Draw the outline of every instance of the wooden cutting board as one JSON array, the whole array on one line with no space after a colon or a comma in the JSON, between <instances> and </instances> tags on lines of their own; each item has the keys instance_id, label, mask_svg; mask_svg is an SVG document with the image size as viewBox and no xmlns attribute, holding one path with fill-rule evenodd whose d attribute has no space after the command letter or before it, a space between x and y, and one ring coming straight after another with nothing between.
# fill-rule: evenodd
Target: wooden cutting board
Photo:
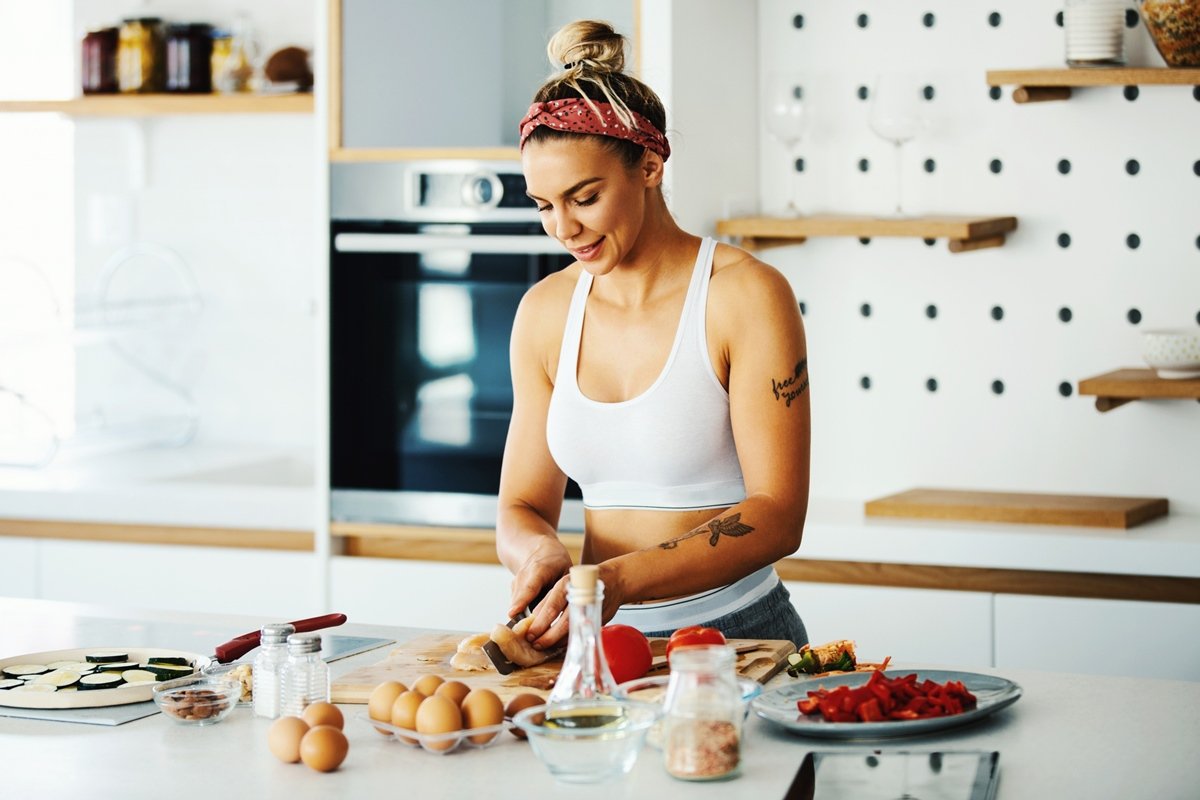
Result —
<instances>
[{"instance_id":1,"label":"wooden cutting board","mask_svg":"<svg viewBox=\"0 0 1200 800\"><path fill-rule=\"evenodd\" d=\"M395 649L380 663L359 668L334 679L331 686L331 700L336 703L366 703L373 689L382 682L395 679L409 686L422 675L432 673L449 680L459 680L473 688L488 688L495 692L506 702L519 693L530 692L546 696L562 666L561 658L522 670L518 670L506 676L493 670L468 672L451 669L449 662L464 634L426 634L403 643ZM737 659L738 675L763 682L775 675L785 665L787 656L796 650L794 643L784 640L734 640L728 642L740 650ZM652 637L650 641L653 654L658 658L665 653L666 639ZM654 674L667 674L665 670Z\"/></svg>"},{"instance_id":2,"label":"wooden cutting board","mask_svg":"<svg viewBox=\"0 0 1200 800\"><path fill-rule=\"evenodd\" d=\"M1168 500L1164 498L1145 498L1027 493L1013 493L919 488L870 501L865 504L865 515L870 516L1063 525L1127 529L1168 513Z\"/></svg>"}]
</instances>

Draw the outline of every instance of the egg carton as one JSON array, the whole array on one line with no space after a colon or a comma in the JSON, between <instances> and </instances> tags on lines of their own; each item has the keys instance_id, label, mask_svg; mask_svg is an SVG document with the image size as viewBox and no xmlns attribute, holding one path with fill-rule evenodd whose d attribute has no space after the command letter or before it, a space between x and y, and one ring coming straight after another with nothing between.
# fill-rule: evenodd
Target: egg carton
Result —
<instances>
[{"instance_id":1,"label":"egg carton","mask_svg":"<svg viewBox=\"0 0 1200 800\"><path fill-rule=\"evenodd\" d=\"M482 749L493 745L500 740L503 733L516 727L511 721L507 720L495 725L435 734L422 734L373 719L367 713L359 713L356 719L382 732L386 731L392 739L412 748L420 748L439 755L446 755L461 749Z\"/></svg>"}]
</instances>

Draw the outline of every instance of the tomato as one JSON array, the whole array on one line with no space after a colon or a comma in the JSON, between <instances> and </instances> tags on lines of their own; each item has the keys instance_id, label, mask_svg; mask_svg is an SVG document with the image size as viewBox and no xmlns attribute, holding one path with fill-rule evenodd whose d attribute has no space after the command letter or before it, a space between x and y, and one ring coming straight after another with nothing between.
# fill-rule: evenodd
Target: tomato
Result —
<instances>
[{"instance_id":1,"label":"tomato","mask_svg":"<svg viewBox=\"0 0 1200 800\"><path fill-rule=\"evenodd\" d=\"M669 661L672 650L678 647L683 647L701 645L721 645L726 643L726 639L719 629L696 625L678 629L670 636L666 648L666 655Z\"/></svg>"},{"instance_id":2,"label":"tomato","mask_svg":"<svg viewBox=\"0 0 1200 800\"><path fill-rule=\"evenodd\" d=\"M602 647L613 678L619 684L645 676L652 663L652 654L648 639L637 629L628 625L615 624L604 626L601 630Z\"/></svg>"}]
</instances>

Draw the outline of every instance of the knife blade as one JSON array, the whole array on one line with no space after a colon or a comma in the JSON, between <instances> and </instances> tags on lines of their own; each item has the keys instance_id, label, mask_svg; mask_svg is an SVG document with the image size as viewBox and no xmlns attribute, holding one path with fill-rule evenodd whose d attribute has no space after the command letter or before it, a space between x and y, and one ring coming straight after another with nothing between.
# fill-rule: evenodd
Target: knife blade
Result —
<instances>
[{"instance_id":1,"label":"knife blade","mask_svg":"<svg viewBox=\"0 0 1200 800\"><path fill-rule=\"evenodd\" d=\"M261 630L256 630L237 637L216 647L212 659L218 663L225 664L236 660L258 646L260 642ZM333 613L290 622L295 628L296 632L308 632L343 625L347 620L346 614Z\"/></svg>"},{"instance_id":2,"label":"knife blade","mask_svg":"<svg viewBox=\"0 0 1200 800\"><path fill-rule=\"evenodd\" d=\"M508 659L495 641L490 640L481 647L500 675L507 675L522 667ZM553 583L544 587L533 600L531 604L507 621L506 625L510 630L521 620L531 615L532 611L546 596L554 585Z\"/></svg>"}]
</instances>

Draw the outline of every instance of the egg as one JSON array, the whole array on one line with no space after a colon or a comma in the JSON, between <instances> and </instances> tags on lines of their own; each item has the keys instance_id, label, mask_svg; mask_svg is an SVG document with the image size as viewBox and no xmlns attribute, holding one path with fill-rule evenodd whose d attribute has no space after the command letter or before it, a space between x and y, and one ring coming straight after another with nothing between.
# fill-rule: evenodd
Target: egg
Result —
<instances>
[{"instance_id":1,"label":"egg","mask_svg":"<svg viewBox=\"0 0 1200 800\"><path fill-rule=\"evenodd\" d=\"M302 719L298 717L285 716L277 719L268 730L268 747L271 753L285 763L297 763L300 759L300 749L302 737L309 731L309 725Z\"/></svg>"},{"instance_id":2,"label":"egg","mask_svg":"<svg viewBox=\"0 0 1200 800\"><path fill-rule=\"evenodd\" d=\"M447 697L456 705L460 706L471 690L466 684L456 680L441 683L435 690L434 695Z\"/></svg>"},{"instance_id":3,"label":"egg","mask_svg":"<svg viewBox=\"0 0 1200 800\"><path fill-rule=\"evenodd\" d=\"M338 768L348 753L349 745L347 739L341 730L331 725L319 725L311 728L300 741L300 758L304 764L317 771L329 772Z\"/></svg>"},{"instance_id":4,"label":"egg","mask_svg":"<svg viewBox=\"0 0 1200 800\"><path fill-rule=\"evenodd\" d=\"M462 717L459 707L446 697L436 696L426 698L420 705L416 715L416 730L422 734L443 734L462 730ZM434 750L446 750L454 747L457 742L453 736L439 741L424 741L425 747Z\"/></svg>"},{"instance_id":5,"label":"egg","mask_svg":"<svg viewBox=\"0 0 1200 800\"><path fill-rule=\"evenodd\" d=\"M433 674L427 674L422 676L413 684L412 689L428 697L434 695L437 688L444 683L444 679L437 675Z\"/></svg>"},{"instance_id":6,"label":"egg","mask_svg":"<svg viewBox=\"0 0 1200 800\"><path fill-rule=\"evenodd\" d=\"M390 714L391 724L397 727L412 731L417 731L416 720L418 708L426 698L419 693L414 691L407 691L400 694L393 703ZM416 739L400 736L401 741L411 744L416 743Z\"/></svg>"},{"instance_id":7,"label":"egg","mask_svg":"<svg viewBox=\"0 0 1200 800\"><path fill-rule=\"evenodd\" d=\"M310 728L325 725L335 727L341 731L344 727L344 718L342 712L333 704L319 700L307 706L302 713L302 719L308 724Z\"/></svg>"},{"instance_id":8,"label":"egg","mask_svg":"<svg viewBox=\"0 0 1200 800\"><path fill-rule=\"evenodd\" d=\"M481 728L500 725L504 718L504 706L498 695L487 689L480 688L471 691L463 700L461 705L462 717L462 724L465 729ZM487 744L497 736L499 731L489 733L477 734L470 737L471 742L480 745Z\"/></svg>"},{"instance_id":9,"label":"egg","mask_svg":"<svg viewBox=\"0 0 1200 800\"><path fill-rule=\"evenodd\" d=\"M523 693L512 698L504 709L504 715L510 719L515 717L517 713L526 708L544 704L545 700L540 696L530 693ZM510 731L519 738L526 739L526 732L518 728L514 727Z\"/></svg>"},{"instance_id":10,"label":"egg","mask_svg":"<svg viewBox=\"0 0 1200 800\"><path fill-rule=\"evenodd\" d=\"M368 715L371 719L390 724L392 708L396 698L408 690L404 684L397 681L387 681L376 686L369 697L368 706ZM385 736L390 736L391 732L382 728L374 729Z\"/></svg>"}]
</instances>

